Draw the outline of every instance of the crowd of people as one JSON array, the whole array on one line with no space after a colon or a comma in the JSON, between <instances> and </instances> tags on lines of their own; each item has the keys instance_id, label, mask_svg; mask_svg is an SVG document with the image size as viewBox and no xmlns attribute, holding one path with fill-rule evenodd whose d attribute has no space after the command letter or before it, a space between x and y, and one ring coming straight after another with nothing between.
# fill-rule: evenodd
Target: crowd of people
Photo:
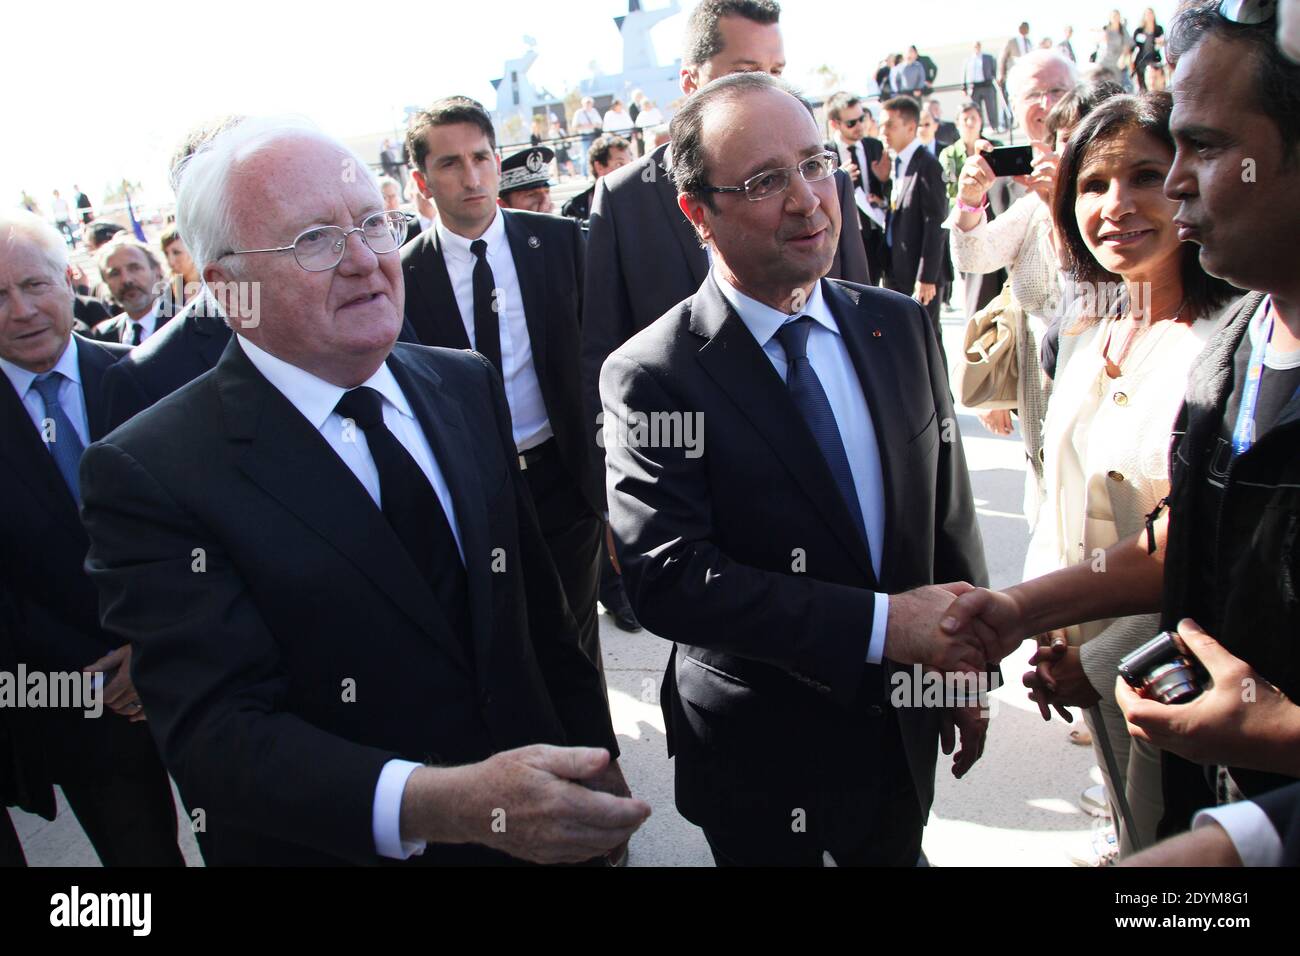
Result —
<instances>
[{"instance_id":1,"label":"crowd of people","mask_svg":"<svg viewBox=\"0 0 1300 956\"><path fill-rule=\"evenodd\" d=\"M0 211L0 456L0 674L92 675L105 710L0 701L0 798L53 819L57 784L104 865L181 865L173 781L207 864L620 865L651 808L624 780L604 679L598 612L672 644L660 694L678 811L702 830L717 865L920 865L941 748L960 778L982 757L1001 662L1028 640L1037 644L1023 682L1045 720L1083 710L1115 835L1091 863L1295 865L1300 838L1300 271L1290 239L1300 215L1300 64L1279 43L1275 7L1246 0L1185 0L1166 35L1153 15L1081 64L1070 42L1033 44L1025 23L998 63L978 49L965 75L970 97L949 122L929 93L935 75L914 46L887 69L881 97L838 91L818 111L786 81L780 6L773 0L701 0L688 18L678 107L664 136L654 103L638 102L639 123L585 101L570 123L595 182L551 213L549 133L502 161L492 118L475 99L449 94L413 114L404 144L385 144L382 175L306 120L234 115L194 129L172 158L176 221L153 247L86 215L74 237L70 209ZM991 591L955 399L1024 444L1030 546L1022 584ZM972 342L987 328L1008 335L999 348L945 353L939 315L961 274ZM8 818L0 819L0 864L23 865L24 851ZM995 125L1024 131L1030 146L1011 156L984 132ZM1010 388L976 398L969 383L995 363ZM78 240L94 255L98 288L68 258ZM942 678L937 700L907 690L922 675ZM1132 89L1110 66L1129 54Z\"/></svg>"}]
</instances>

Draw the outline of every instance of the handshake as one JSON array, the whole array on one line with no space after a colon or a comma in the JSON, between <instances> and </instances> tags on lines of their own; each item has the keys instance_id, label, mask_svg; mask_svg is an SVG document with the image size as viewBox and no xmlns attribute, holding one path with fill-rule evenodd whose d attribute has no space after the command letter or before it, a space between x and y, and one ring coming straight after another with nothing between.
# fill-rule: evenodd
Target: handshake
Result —
<instances>
[{"instance_id":1,"label":"handshake","mask_svg":"<svg viewBox=\"0 0 1300 956\"><path fill-rule=\"evenodd\" d=\"M890 597L888 621L884 655L895 663L918 664L944 672L980 672L996 664L1010 653L1029 635L1022 623L1022 614L1014 599L1007 593L978 588L964 582L919 587Z\"/></svg>"}]
</instances>

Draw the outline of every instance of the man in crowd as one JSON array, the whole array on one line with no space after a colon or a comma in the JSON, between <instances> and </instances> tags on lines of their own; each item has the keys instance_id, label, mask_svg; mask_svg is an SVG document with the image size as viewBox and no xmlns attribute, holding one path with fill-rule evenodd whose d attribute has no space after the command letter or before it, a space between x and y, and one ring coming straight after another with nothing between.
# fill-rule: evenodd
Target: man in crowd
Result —
<instances>
[{"instance_id":1,"label":"man in crowd","mask_svg":"<svg viewBox=\"0 0 1300 956\"><path fill-rule=\"evenodd\" d=\"M58 784L104 866L184 865L177 843L177 819L169 781L157 754L131 675L131 648L100 626L98 596L83 568L90 542L77 514L83 496L78 470L83 449L108 431L99 389L105 370L126 350L72 334L74 293L68 275L67 247L57 232L34 215L18 212L0 214L0 428L6 438L0 445L0 579L0 604L9 604L7 664L46 674L52 686L58 675L94 671L102 681L102 713L93 716L90 704L22 708L8 721L21 762L27 807L53 820L56 810L51 784Z\"/></svg>"},{"instance_id":2,"label":"man in crowd","mask_svg":"<svg viewBox=\"0 0 1300 956\"><path fill-rule=\"evenodd\" d=\"M895 96L908 95L919 102L924 95L927 84L925 67L918 61L918 52L916 46L910 46L904 56L903 62L891 69L890 84Z\"/></svg>"},{"instance_id":3,"label":"man in crowd","mask_svg":"<svg viewBox=\"0 0 1300 956\"><path fill-rule=\"evenodd\" d=\"M123 311L113 318L94 326L92 335L98 340L136 346L146 340L171 317L162 306L164 286L161 265L154 253L144 244L127 237L118 237L98 251L97 266L102 280L107 286L114 302Z\"/></svg>"},{"instance_id":4,"label":"man in crowd","mask_svg":"<svg viewBox=\"0 0 1300 956\"><path fill-rule=\"evenodd\" d=\"M942 118L942 107L937 98L931 97L926 102L925 107L935 124L935 130L934 139L937 144L935 152L942 151L961 137L955 124Z\"/></svg>"},{"instance_id":5,"label":"man in crowd","mask_svg":"<svg viewBox=\"0 0 1300 956\"><path fill-rule=\"evenodd\" d=\"M480 351L504 381L517 457L569 605L577 620L580 645L597 668L601 668L596 599L603 537L601 471L583 408L579 364L579 337L583 282L583 248L579 227L572 219L497 208L498 187L508 174L498 173L492 119L476 101L450 96L420 113L407 136L416 185L439 209L438 223L402 251L406 289L405 316L422 344ZM537 156L540 149L516 155ZM528 173L528 163L513 168Z\"/></svg>"},{"instance_id":6,"label":"man in crowd","mask_svg":"<svg viewBox=\"0 0 1300 956\"><path fill-rule=\"evenodd\" d=\"M589 152L595 141L601 134L602 114L596 109L594 98L587 96L582 98L580 109L574 113L571 125L572 131L580 136L581 146L579 155L581 163L588 163ZM585 166L582 170L582 175L589 175L589 167Z\"/></svg>"},{"instance_id":7,"label":"man in crowd","mask_svg":"<svg viewBox=\"0 0 1300 956\"><path fill-rule=\"evenodd\" d=\"M58 190L53 190L52 210L56 228L65 235L67 245L71 248L76 244L71 224L71 214L68 203L60 194Z\"/></svg>"},{"instance_id":8,"label":"man in crowd","mask_svg":"<svg viewBox=\"0 0 1300 956\"><path fill-rule=\"evenodd\" d=\"M941 354L943 350L940 322L941 284L944 280L944 251L946 234L942 225L947 215L947 197L940 163L917 136L921 113L915 100L901 95L883 103L881 130L892 157L891 187L886 231L889 265L885 278L885 287L915 297L929 317Z\"/></svg>"},{"instance_id":9,"label":"man in crowd","mask_svg":"<svg viewBox=\"0 0 1300 956\"><path fill-rule=\"evenodd\" d=\"M673 119L674 168L681 208L711 252L712 271L698 291L612 354L601 375L611 519L635 611L650 630L674 642L662 691L669 750L676 758L676 802L684 816L702 827L719 865L821 865L827 852L837 865L916 865L932 793L942 708L894 708L888 698L890 662L921 661L941 669L978 668L983 660L968 646L937 641L940 616L965 585L932 586L935 581L982 580L986 571L960 440L940 440L939 427L953 418L945 368L919 306L903 296L826 279L841 223L830 155L804 102L771 75L749 73L720 79L689 100ZM707 422L708 444L639 440L626 430L630 413L652 411ZM985 728L977 709L958 708L963 744L954 769L960 776L979 756Z\"/></svg>"},{"instance_id":10,"label":"man in crowd","mask_svg":"<svg viewBox=\"0 0 1300 956\"><path fill-rule=\"evenodd\" d=\"M621 136L611 134L601 136L593 141L587 155L589 166L597 182L609 173L633 162L630 143ZM584 222L589 218L591 201L595 190L595 182L586 190L570 198L561 209L562 215Z\"/></svg>"},{"instance_id":11,"label":"man in crowd","mask_svg":"<svg viewBox=\"0 0 1300 956\"><path fill-rule=\"evenodd\" d=\"M1077 57L1072 44L1073 27L1067 25L1064 29L1064 37L1062 41L1055 46L1059 52L1073 63L1077 63Z\"/></svg>"},{"instance_id":12,"label":"man in crowd","mask_svg":"<svg viewBox=\"0 0 1300 956\"><path fill-rule=\"evenodd\" d=\"M1250 798L1300 778L1300 661L1293 635L1300 633L1296 524L1300 506L1300 279L1293 236L1300 213L1300 67L1283 57L1274 40L1275 23L1240 24L1225 18L1215 0L1202 0L1179 11L1168 46L1175 63L1171 128L1178 151L1165 182L1165 195L1180 204L1175 220L1183 238L1197 243L1205 270L1253 293L1231 314L1190 372L1186 403L1174 428L1170 497L1151 514L1147 530L1107 550L1102 575L1090 561L997 593L980 591L953 606L945 627L955 632L980 615L989 655L999 657L1025 637L1077 622L1161 610L1163 629L1178 630L1184 645L1207 669L1214 685L1191 703L1174 706L1140 698L1122 682L1116 689L1133 734L1164 750L1165 814L1162 835L1186 829L1194 810L1214 804L1213 768L1225 765L1235 787ZM1077 664L1077 655L1067 655L1056 665L1063 680Z\"/></svg>"},{"instance_id":13,"label":"man in crowd","mask_svg":"<svg viewBox=\"0 0 1300 956\"><path fill-rule=\"evenodd\" d=\"M1010 100L1008 89L1007 77L1010 70L1020 58L1030 53L1034 48L1029 36L1030 28L1028 22L1022 22L1019 26L1017 35L1008 40L998 61L998 82L1003 92L1005 101L1009 104ZM1005 126L1009 129L1012 119L1009 106L1004 111Z\"/></svg>"},{"instance_id":14,"label":"man in crowd","mask_svg":"<svg viewBox=\"0 0 1300 956\"><path fill-rule=\"evenodd\" d=\"M518 152L501 161L497 203L504 208L550 214L553 210L553 203L550 196L550 164L555 158L554 150L540 146Z\"/></svg>"},{"instance_id":15,"label":"man in crowd","mask_svg":"<svg viewBox=\"0 0 1300 956\"><path fill-rule=\"evenodd\" d=\"M367 864L416 856L425 863L582 862L621 845L650 812L645 803L625 797L607 706L597 673L577 645L575 627L539 532L511 433L511 416L493 364L466 352L396 345L405 296L398 250L404 224L383 208L379 191L356 154L300 123L247 119L215 136L186 164L178 199L178 223L208 284L257 283L262 289L260 322L235 324L236 336L213 373L155 405L87 451L83 463L84 520L93 545L86 564L101 591L105 627L133 642L133 672L165 760L190 805L204 807L213 864ZM340 163L355 163L360 177L339 177Z\"/></svg>"},{"instance_id":16,"label":"man in crowd","mask_svg":"<svg viewBox=\"0 0 1300 956\"><path fill-rule=\"evenodd\" d=\"M883 277L886 265L885 226L887 202L885 198L889 162L882 142L868 134L868 124L871 116L858 96L845 92L838 92L827 101L826 111L833 139L828 146L837 152L841 167L851 178L870 274L869 284L874 284Z\"/></svg>"},{"instance_id":17,"label":"man in crowd","mask_svg":"<svg viewBox=\"0 0 1300 956\"><path fill-rule=\"evenodd\" d=\"M963 81L963 91L970 100L976 103L981 111L985 125L995 130L1000 126L1000 115L994 83L997 72L997 64L993 56L982 51L982 44L977 40L973 47L973 53L964 66Z\"/></svg>"},{"instance_id":18,"label":"man in crowd","mask_svg":"<svg viewBox=\"0 0 1300 956\"><path fill-rule=\"evenodd\" d=\"M676 204L676 193L669 174L670 146L666 145L598 182L592 205L583 329L583 368L592 418L600 408L596 390L600 367L612 350L697 289L709 271L708 257L695 232ZM772 0L701 0L687 20L680 84L687 98L716 79L734 72L758 71L781 75L786 65L779 20L781 7ZM855 217L843 216L848 225L842 232L830 276L863 283L871 282L862 236ZM854 208L851 179L839 171L836 176L843 211Z\"/></svg>"},{"instance_id":19,"label":"man in crowd","mask_svg":"<svg viewBox=\"0 0 1300 956\"><path fill-rule=\"evenodd\" d=\"M94 218L93 206L88 196L74 183L73 188L75 196L74 201L81 218L83 225L91 223Z\"/></svg>"}]
</instances>

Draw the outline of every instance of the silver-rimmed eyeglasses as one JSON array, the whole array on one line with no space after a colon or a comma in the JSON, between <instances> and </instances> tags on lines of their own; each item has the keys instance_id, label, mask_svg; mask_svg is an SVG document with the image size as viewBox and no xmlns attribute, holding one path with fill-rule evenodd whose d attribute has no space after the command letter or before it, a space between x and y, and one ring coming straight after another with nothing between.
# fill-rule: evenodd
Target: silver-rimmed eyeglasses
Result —
<instances>
[{"instance_id":1,"label":"silver-rimmed eyeglasses","mask_svg":"<svg viewBox=\"0 0 1300 956\"><path fill-rule=\"evenodd\" d=\"M232 250L227 255L235 255L292 251L299 266L308 272L324 272L334 268L342 261L348 238L354 233L360 233L362 241L376 255L391 253L400 247L407 231L407 217L402 211L386 210L369 215L359 225L347 230L335 225L315 226L300 233L291 245L260 249Z\"/></svg>"},{"instance_id":2,"label":"silver-rimmed eyeglasses","mask_svg":"<svg viewBox=\"0 0 1300 956\"><path fill-rule=\"evenodd\" d=\"M796 166L767 170L757 173L738 186L701 186L700 191L706 193L744 193L748 201L759 201L783 193L790 185L792 174L796 172L808 183L818 182L832 176L839 163L839 155L830 151L823 151L807 158Z\"/></svg>"}]
</instances>

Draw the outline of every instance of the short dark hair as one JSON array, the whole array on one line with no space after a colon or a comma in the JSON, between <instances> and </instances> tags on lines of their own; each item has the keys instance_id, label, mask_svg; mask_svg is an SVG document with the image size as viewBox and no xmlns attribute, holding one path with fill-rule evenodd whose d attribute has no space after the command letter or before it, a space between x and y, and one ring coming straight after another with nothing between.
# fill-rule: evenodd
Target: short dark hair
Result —
<instances>
[{"instance_id":1,"label":"short dark hair","mask_svg":"<svg viewBox=\"0 0 1300 956\"><path fill-rule=\"evenodd\" d=\"M1070 138L1059 164L1052 210L1055 228L1060 241L1064 270L1074 281L1091 283L1116 282L1120 279L1102 267L1084 240L1075 215L1078 176L1093 145L1133 132L1146 133L1166 145L1172 157L1176 147L1169 128L1172 98L1168 92L1111 96L1085 117ZM1183 241L1180 253L1180 270L1186 305L1191 307L1198 319L1206 316L1235 293L1232 285L1206 273L1200 262L1199 245ZM1081 316L1079 325L1085 327L1104 317Z\"/></svg>"},{"instance_id":2,"label":"short dark hair","mask_svg":"<svg viewBox=\"0 0 1300 956\"><path fill-rule=\"evenodd\" d=\"M125 232L125 228L115 222L104 220L97 220L83 230L88 232L88 237L96 246L101 246L109 242L116 234Z\"/></svg>"},{"instance_id":3,"label":"short dark hair","mask_svg":"<svg viewBox=\"0 0 1300 956\"><path fill-rule=\"evenodd\" d=\"M1290 162L1300 141L1300 65L1291 61L1280 50L1276 34L1276 17L1255 25L1238 24L1228 20L1219 13L1220 0L1193 0L1182 7L1174 18L1167 41L1169 61L1174 64L1209 35L1241 43L1249 49L1254 68L1255 92L1252 104L1275 123L1283 142L1284 156Z\"/></svg>"},{"instance_id":4,"label":"short dark hair","mask_svg":"<svg viewBox=\"0 0 1300 956\"><path fill-rule=\"evenodd\" d=\"M778 23L781 11L779 3L774 0L702 0L690 14L686 27L682 61L684 66L690 67L705 63L723 50L723 42L719 22L723 17L738 16L756 23L765 25Z\"/></svg>"},{"instance_id":5,"label":"short dark hair","mask_svg":"<svg viewBox=\"0 0 1300 956\"><path fill-rule=\"evenodd\" d=\"M810 102L788 83L767 73L746 72L726 76L709 84L690 97L672 119L670 126L670 137L672 144L672 178L679 194L699 196L710 209L714 208L712 194L701 191L708 184L704 158L702 132L704 113L715 101L735 98L747 93L763 90L784 92L794 97L812 114L813 108Z\"/></svg>"},{"instance_id":6,"label":"short dark hair","mask_svg":"<svg viewBox=\"0 0 1300 956\"><path fill-rule=\"evenodd\" d=\"M1049 111L1044 122L1049 139L1048 144L1053 146L1053 140L1060 131L1073 129L1099 105L1114 96L1123 95L1124 90L1118 83L1107 80L1103 80L1076 87L1067 93Z\"/></svg>"},{"instance_id":7,"label":"short dark hair","mask_svg":"<svg viewBox=\"0 0 1300 956\"><path fill-rule=\"evenodd\" d=\"M886 100L880 108L897 113L911 120L915 124L919 125L921 113L920 104L911 96L899 95Z\"/></svg>"},{"instance_id":8,"label":"short dark hair","mask_svg":"<svg viewBox=\"0 0 1300 956\"><path fill-rule=\"evenodd\" d=\"M180 233L173 225L164 231L160 236L158 240L158 248L165 254L168 247L175 242L181 239Z\"/></svg>"},{"instance_id":9,"label":"short dark hair","mask_svg":"<svg viewBox=\"0 0 1300 956\"><path fill-rule=\"evenodd\" d=\"M407 151L412 167L423 172L429 149L426 133L430 128L461 123L465 123L478 127L487 138L491 147L495 150L496 144L495 130L490 116L479 101L465 96L450 96L434 102L431 106L416 113L408 130L406 144Z\"/></svg>"},{"instance_id":10,"label":"short dark hair","mask_svg":"<svg viewBox=\"0 0 1300 956\"><path fill-rule=\"evenodd\" d=\"M839 123L843 111L850 109L861 104L861 97L843 90L832 95L826 103L826 114L828 119Z\"/></svg>"},{"instance_id":11,"label":"short dark hair","mask_svg":"<svg viewBox=\"0 0 1300 956\"><path fill-rule=\"evenodd\" d=\"M630 149L630 144L628 140L618 134L603 134L594 141L588 151L588 162L593 166L598 163L602 166L608 166L611 152L616 149Z\"/></svg>"}]
</instances>

